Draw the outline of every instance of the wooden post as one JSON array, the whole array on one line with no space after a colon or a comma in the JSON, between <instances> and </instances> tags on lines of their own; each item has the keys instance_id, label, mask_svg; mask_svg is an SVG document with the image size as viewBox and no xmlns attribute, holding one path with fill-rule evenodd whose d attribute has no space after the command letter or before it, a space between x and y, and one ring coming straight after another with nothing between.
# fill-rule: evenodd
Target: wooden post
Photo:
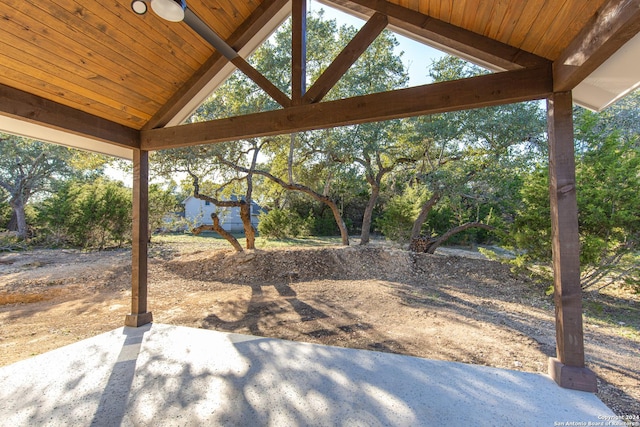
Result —
<instances>
[{"instance_id":1,"label":"wooden post","mask_svg":"<svg viewBox=\"0 0 640 427\"><path fill-rule=\"evenodd\" d=\"M133 154L133 208L132 241L132 279L131 302L131 313L125 316L125 326L138 327L152 322L152 313L147 311L147 256L148 232L148 151L134 149Z\"/></svg>"},{"instance_id":2,"label":"wooden post","mask_svg":"<svg viewBox=\"0 0 640 427\"><path fill-rule=\"evenodd\" d=\"M580 248L576 192L574 146L572 112L572 92L553 93L547 101L549 144L549 180L552 232L552 248L553 256L557 357L549 359L549 374L561 387L593 392L597 391L596 375L584 365L584 346L582 316L582 292L580 280L580 266L579 262Z\"/></svg>"},{"instance_id":3,"label":"wooden post","mask_svg":"<svg viewBox=\"0 0 640 427\"><path fill-rule=\"evenodd\" d=\"M300 105L302 101L302 97L305 93L306 89L306 46L307 0L292 0L292 77L291 81L292 87L292 101L293 105Z\"/></svg>"}]
</instances>

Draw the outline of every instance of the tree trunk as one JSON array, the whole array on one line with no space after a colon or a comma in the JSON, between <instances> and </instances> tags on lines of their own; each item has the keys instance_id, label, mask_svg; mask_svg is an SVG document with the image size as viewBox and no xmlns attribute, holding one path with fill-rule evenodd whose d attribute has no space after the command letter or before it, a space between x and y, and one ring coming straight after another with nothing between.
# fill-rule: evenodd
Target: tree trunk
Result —
<instances>
[{"instance_id":1,"label":"tree trunk","mask_svg":"<svg viewBox=\"0 0 640 427\"><path fill-rule=\"evenodd\" d=\"M453 228L437 238L427 238L423 243L418 243L417 240L420 240L420 237L413 239L410 248L416 252L416 248L420 248L419 252L423 252L431 254L435 253L436 249L452 236L470 228L481 228L494 231L495 227L485 224L477 222L469 222Z\"/></svg>"},{"instance_id":2,"label":"tree trunk","mask_svg":"<svg viewBox=\"0 0 640 427\"><path fill-rule=\"evenodd\" d=\"M428 216L428 215L432 208L436 205L440 198L440 194L436 192L431 197L423 206L420 213L414 222L411 233L411 240L416 239L420 236L421 229Z\"/></svg>"},{"instance_id":3,"label":"tree trunk","mask_svg":"<svg viewBox=\"0 0 640 427\"><path fill-rule=\"evenodd\" d=\"M242 220L245 233L246 241L246 249L255 249L255 229L251 222L251 203L243 202L240 206L240 216Z\"/></svg>"},{"instance_id":4,"label":"tree trunk","mask_svg":"<svg viewBox=\"0 0 640 427\"><path fill-rule=\"evenodd\" d=\"M341 244L344 246L349 246L349 238L347 229L343 219L336 203L330 200L323 202L328 206L329 206L334 216L337 225L340 231L341 237Z\"/></svg>"},{"instance_id":5,"label":"tree trunk","mask_svg":"<svg viewBox=\"0 0 640 427\"><path fill-rule=\"evenodd\" d=\"M28 230L26 221L25 206L21 199L14 199L10 201L10 204L13 209L15 216L17 228L17 237L21 240L26 240L28 236Z\"/></svg>"},{"instance_id":6,"label":"tree trunk","mask_svg":"<svg viewBox=\"0 0 640 427\"><path fill-rule=\"evenodd\" d=\"M220 226L220 222L218 216L215 212L211 214L213 225L201 225L193 229L192 234L197 235L204 231L208 230L217 232L219 234L229 242L237 252L241 252L244 250L236 238L230 233L225 230Z\"/></svg>"},{"instance_id":7,"label":"tree trunk","mask_svg":"<svg viewBox=\"0 0 640 427\"><path fill-rule=\"evenodd\" d=\"M370 241L370 230L372 221L372 217L375 206L379 195L380 187L379 185L372 185L372 192L364 212L363 217L361 234L360 245L367 245Z\"/></svg>"},{"instance_id":8,"label":"tree trunk","mask_svg":"<svg viewBox=\"0 0 640 427\"><path fill-rule=\"evenodd\" d=\"M334 218L339 229L340 230L342 245L347 246L349 245L349 239L347 229L336 203L328 197L320 194L308 187L297 183L288 183L266 171L258 170L251 170L237 165L224 159L220 156L218 156L218 160L222 163L238 171L249 173L253 173L265 177L278 184L287 190L301 192L306 194L329 207L332 211Z\"/></svg>"},{"instance_id":9,"label":"tree trunk","mask_svg":"<svg viewBox=\"0 0 640 427\"><path fill-rule=\"evenodd\" d=\"M15 210L12 209L12 212L11 217L7 225L7 230L17 232L18 228L17 220Z\"/></svg>"}]
</instances>

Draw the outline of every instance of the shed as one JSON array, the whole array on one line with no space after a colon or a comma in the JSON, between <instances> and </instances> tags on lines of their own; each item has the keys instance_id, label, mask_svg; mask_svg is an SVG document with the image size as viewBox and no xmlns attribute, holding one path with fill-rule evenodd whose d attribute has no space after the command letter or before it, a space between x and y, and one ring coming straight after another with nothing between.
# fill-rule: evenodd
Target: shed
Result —
<instances>
[{"instance_id":1,"label":"shed","mask_svg":"<svg viewBox=\"0 0 640 427\"><path fill-rule=\"evenodd\" d=\"M240 207L217 207L214 203L189 196L183 201L185 218L191 225L196 227L200 225L212 225L211 213L215 213L219 216L222 228L230 232L241 232L244 230L240 214ZM251 223L256 230L259 222L259 215L265 210L252 199L251 206ZM229 200L234 201L238 200L238 196L231 196Z\"/></svg>"}]
</instances>

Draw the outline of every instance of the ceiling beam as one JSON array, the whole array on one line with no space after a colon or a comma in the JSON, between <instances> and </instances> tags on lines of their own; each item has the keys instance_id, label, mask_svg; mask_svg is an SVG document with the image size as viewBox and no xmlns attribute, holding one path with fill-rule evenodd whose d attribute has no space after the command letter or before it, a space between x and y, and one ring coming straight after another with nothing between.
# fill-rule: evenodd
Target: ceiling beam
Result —
<instances>
[{"instance_id":1,"label":"ceiling beam","mask_svg":"<svg viewBox=\"0 0 640 427\"><path fill-rule=\"evenodd\" d=\"M200 68L169 100L145 125L143 129L149 129L165 126L198 96L208 85L211 80L227 65L228 61L222 54L216 51ZM266 27L269 22L276 17L288 4L289 0L264 0L245 21L226 41L237 53Z\"/></svg>"},{"instance_id":2,"label":"ceiling beam","mask_svg":"<svg viewBox=\"0 0 640 427\"><path fill-rule=\"evenodd\" d=\"M406 117L476 108L545 98L552 93L551 66L543 68L518 70L485 75L461 80L444 82L339 100L291 107L283 109L217 120L151 130L141 132L141 147L145 150L152 150L197 145L288 133Z\"/></svg>"},{"instance_id":3,"label":"ceiling beam","mask_svg":"<svg viewBox=\"0 0 640 427\"><path fill-rule=\"evenodd\" d=\"M320 0L325 3L339 8L343 10L355 12L361 15L370 16L375 12L382 13L388 17L390 27L407 35L464 58L495 70L511 70L523 68L544 66L549 61L536 55L481 35L447 23L410 9L382 0Z\"/></svg>"},{"instance_id":4,"label":"ceiling beam","mask_svg":"<svg viewBox=\"0 0 640 427\"><path fill-rule=\"evenodd\" d=\"M113 144L126 148L140 148L139 131L98 117L90 114L8 86L0 84L0 114L9 117L48 128L67 132L90 139Z\"/></svg>"},{"instance_id":5,"label":"ceiling beam","mask_svg":"<svg viewBox=\"0 0 640 427\"><path fill-rule=\"evenodd\" d=\"M621 47L640 31L640 0L610 0L596 13L553 64L554 86L554 92L570 91L574 88L601 65Z\"/></svg>"},{"instance_id":6,"label":"ceiling beam","mask_svg":"<svg viewBox=\"0 0 640 427\"><path fill-rule=\"evenodd\" d=\"M303 103L310 103L319 102L331 89L349 69L366 50L387 25L388 21L386 16L376 12L368 21L340 53L315 82L305 95L303 99Z\"/></svg>"}]
</instances>

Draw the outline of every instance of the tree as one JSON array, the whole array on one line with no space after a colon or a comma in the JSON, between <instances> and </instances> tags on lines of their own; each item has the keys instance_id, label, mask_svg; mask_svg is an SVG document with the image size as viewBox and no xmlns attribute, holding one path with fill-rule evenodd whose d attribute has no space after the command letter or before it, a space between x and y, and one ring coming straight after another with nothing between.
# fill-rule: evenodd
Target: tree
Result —
<instances>
[{"instance_id":1,"label":"tree","mask_svg":"<svg viewBox=\"0 0 640 427\"><path fill-rule=\"evenodd\" d=\"M0 133L0 185L6 192L6 196L12 209L15 220L17 234L20 239L26 239L28 235L25 207L33 197L39 193L50 191L60 179L73 173L71 162L73 155L71 150L64 147L31 140L13 135Z\"/></svg>"},{"instance_id":2,"label":"tree","mask_svg":"<svg viewBox=\"0 0 640 427\"><path fill-rule=\"evenodd\" d=\"M369 197L362 216L362 222L360 244L365 245L369 243L373 214L380 194L382 183L385 177L401 164L414 162L419 150L409 144L406 121L394 120L390 121L363 124L331 130L333 144L314 144L318 149L324 150L337 161L352 165L360 170L361 175L370 188ZM405 87L408 81L408 75L401 61L401 55L396 54L394 50L398 43L395 37L388 31L383 31L343 77L330 94L334 96L348 97L397 89Z\"/></svg>"},{"instance_id":3,"label":"tree","mask_svg":"<svg viewBox=\"0 0 640 427\"><path fill-rule=\"evenodd\" d=\"M584 288L621 281L625 281L639 288L638 263L635 253L640 242L640 195L637 190L640 186L640 128L637 121L640 117L640 92L636 92L620 103L612 106L600 113L591 112L580 107L574 108L578 216L581 247L582 284ZM522 192L524 204L514 225L514 236L516 245L523 253L525 261L549 261L551 257L547 162L540 162L524 181ZM609 282L601 284L604 277Z\"/></svg>"},{"instance_id":4,"label":"tree","mask_svg":"<svg viewBox=\"0 0 640 427\"><path fill-rule=\"evenodd\" d=\"M74 180L68 180L61 184L54 195L43 201L39 207L38 221L40 226L44 227L50 236L54 238L56 244L68 244L85 248L94 248L103 249L109 245L122 246L130 237L132 218L132 199L131 190L124 188L120 182L100 178L92 181Z\"/></svg>"},{"instance_id":5,"label":"tree","mask_svg":"<svg viewBox=\"0 0 640 427\"><path fill-rule=\"evenodd\" d=\"M239 207L240 215L245 233L247 249L255 249L255 230L251 222L251 209L253 190L253 172L260 149L258 145L249 146L249 151L241 151L241 143L167 150L154 154L152 161L152 168L154 172L162 176L168 177L175 173L186 173L191 180L193 197L213 203L216 207ZM192 230L195 235L207 230L215 231L228 241L236 251L242 251L242 247L234 236L222 228L217 213L211 213L212 225L203 224L196 227ZM224 163L216 160L229 156L244 158L252 151L251 163L247 173L242 176L233 171L231 175L224 170ZM211 181L203 181L206 176L223 180L222 184L215 184ZM243 182L245 197L238 197Z\"/></svg>"},{"instance_id":6,"label":"tree","mask_svg":"<svg viewBox=\"0 0 640 427\"><path fill-rule=\"evenodd\" d=\"M252 177L256 175L263 177L287 190L303 193L324 204L331 210L341 234L342 244L349 245L349 239L347 230L336 202L327 194L318 188L318 180L314 179L308 183L299 181L295 170L313 169L308 162L312 156L317 161L319 152L312 148L311 152L301 152L294 156L293 148L304 146L304 141L294 135L288 138L288 144L284 144L285 138L261 138L252 140L223 144L226 148L201 147L193 150L210 156L209 162ZM209 120L228 116L278 108L277 104L245 76L236 71L196 112L190 120L195 121ZM291 93L291 82L283 78L290 75L290 67L291 25L289 20L271 39L266 41L249 59L254 67L273 82L279 89L286 93ZM322 71L348 41L350 32L343 28L337 32L335 21L325 21L320 18L311 17L307 23L310 44L315 47L308 50L309 54L307 65L308 77L312 79L320 75ZM257 152L267 160L258 165L245 157L250 153L257 158ZM205 161L204 156L200 155L201 161ZM322 188L328 188L328 183Z\"/></svg>"},{"instance_id":7,"label":"tree","mask_svg":"<svg viewBox=\"0 0 640 427\"><path fill-rule=\"evenodd\" d=\"M416 137L421 139L425 148L424 157L413 178L430 188L430 195L425 201L413 225L411 235L413 248L432 252L443 242L455 234L474 228L493 229L488 220L499 221L513 215L519 187L512 184L519 181L512 176L527 165L529 153L536 152L545 129L540 107L535 103L520 103L416 118ZM435 62L430 74L436 82L473 76L485 73L482 69L470 65L455 57L446 57ZM433 237L433 226L425 237L420 237L426 222L436 206L443 203L448 206L453 216L446 228L438 230L440 237Z\"/></svg>"}]
</instances>

